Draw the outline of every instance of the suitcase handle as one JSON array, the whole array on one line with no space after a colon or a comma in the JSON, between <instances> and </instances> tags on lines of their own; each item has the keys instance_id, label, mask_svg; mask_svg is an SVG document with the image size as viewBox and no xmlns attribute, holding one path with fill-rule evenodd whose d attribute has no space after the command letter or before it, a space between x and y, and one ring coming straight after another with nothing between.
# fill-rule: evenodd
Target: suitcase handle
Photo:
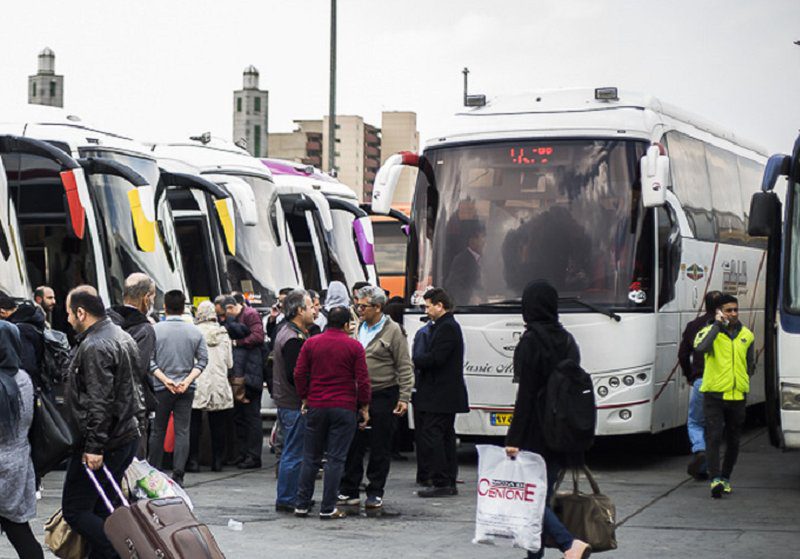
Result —
<instances>
[{"instance_id":1,"label":"suitcase handle","mask_svg":"<svg viewBox=\"0 0 800 559\"><path fill-rule=\"evenodd\" d=\"M85 470L92 481L98 493L103 500L110 513L113 513L115 509L107 495L101 486L94 472L84 463ZM106 477L114 488L124 507L129 507L130 505L128 501L125 497L120 487L115 480L105 464L103 464L102 469L104 472Z\"/></svg>"}]
</instances>

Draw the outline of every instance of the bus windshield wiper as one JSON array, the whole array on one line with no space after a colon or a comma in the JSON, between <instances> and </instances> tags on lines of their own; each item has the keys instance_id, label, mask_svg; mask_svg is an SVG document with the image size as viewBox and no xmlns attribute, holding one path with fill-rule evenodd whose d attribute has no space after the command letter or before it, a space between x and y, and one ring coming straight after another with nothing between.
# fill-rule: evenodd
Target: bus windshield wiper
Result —
<instances>
[{"instance_id":1,"label":"bus windshield wiper","mask_svg":"<svg viewBox=\"0 0 800 559\"><path fill-rule=\"evenodd\" d=\"M502 307L517 306L521 305L521 298L515 298L513 299L508 299L497 301L475 304L477 305L467 305L470 306L487 308L498 307Z\"/></svg>"},{"instance_id":2,"label":"bus windshield wiper","mask_svg":"<svg viewBox=\"0 0 800 559\"><path fill-rule=\"evenodd\" d=\"M559 302L573 302L585 307L596 312L604 315L618 322L621 321L621 316L609 309L603 308L601 307L583 300L577 297L559 297Z\"/></svg>"}]
</instances>

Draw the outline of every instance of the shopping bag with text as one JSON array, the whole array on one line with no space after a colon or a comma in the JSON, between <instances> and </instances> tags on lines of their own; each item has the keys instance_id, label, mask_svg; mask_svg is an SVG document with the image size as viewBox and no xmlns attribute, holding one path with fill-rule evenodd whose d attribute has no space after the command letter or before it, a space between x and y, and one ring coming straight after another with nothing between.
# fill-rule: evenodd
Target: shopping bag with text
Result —
<instances>
[{"instance_id":1,"label":"shopping bag with text","mask_svg":"<svg viewBox=\"0 0 800 559\"><path fill-rule=\"evenodd\" d=\"M507 458L504 448L490 445L477 445L479 456L479 471L477 489L476 531L473 543L504 543L531 551L539 550L541 543L541 535L547 488L545 463L540 455L522 450L515 459Z\"/></svg>"}]
</instances>

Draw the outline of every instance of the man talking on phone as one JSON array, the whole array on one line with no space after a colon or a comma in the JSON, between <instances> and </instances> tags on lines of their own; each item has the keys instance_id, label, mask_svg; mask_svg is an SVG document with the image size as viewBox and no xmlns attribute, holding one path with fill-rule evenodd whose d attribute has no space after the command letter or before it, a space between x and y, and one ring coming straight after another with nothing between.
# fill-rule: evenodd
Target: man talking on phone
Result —
<instances>
[{"instance_id":1,"label":"man talking on phone","mask_svg":"<svg viewBox=\"0 0 800 559\"><path fill-rule=\"evenodd\" d=\"M705 356L703 380L700 390L704 395L705 432L708 473L711 480L711 496L716 499L732 492L730 481L732 472L738 457L741 429L745 419L746 398L749 391L750 379L755 370L754 334L740 322L738 300L730 294L724 294L719 297L714 322L698 332L694 344L695 350ZM724 436L726 444L724 459L720 466L720 449Z\"/></svg>"}]
</instances>

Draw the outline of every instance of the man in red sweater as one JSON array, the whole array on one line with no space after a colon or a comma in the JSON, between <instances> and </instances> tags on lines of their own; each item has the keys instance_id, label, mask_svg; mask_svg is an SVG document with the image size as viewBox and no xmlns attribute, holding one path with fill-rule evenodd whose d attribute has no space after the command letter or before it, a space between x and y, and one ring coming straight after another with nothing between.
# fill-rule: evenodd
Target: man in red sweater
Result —
<instances>
[{"instance_id":1,"label":"man in red sweater","mask_svg":"<svg viewBox=\"0 0 800 559\"><path fill-rule=\"evenodd\" d=\"M308 340L303 345L294 370L295 389L302 402L306 420L303 461L296 500L295 516L307 517L314 490L315 480L324 454L328 457L325 465L323 495L320 511L320 519L336 519L345 517L344 513L336 508L339 486L349 448L357 427L363 429L367 426L371 389L364 349L346 330L350 321L350 310L345 307L336 307L329 311L327 328L324 333ZM361 421L357 417L360 411Z\"/></svg>"}]
</instances>

